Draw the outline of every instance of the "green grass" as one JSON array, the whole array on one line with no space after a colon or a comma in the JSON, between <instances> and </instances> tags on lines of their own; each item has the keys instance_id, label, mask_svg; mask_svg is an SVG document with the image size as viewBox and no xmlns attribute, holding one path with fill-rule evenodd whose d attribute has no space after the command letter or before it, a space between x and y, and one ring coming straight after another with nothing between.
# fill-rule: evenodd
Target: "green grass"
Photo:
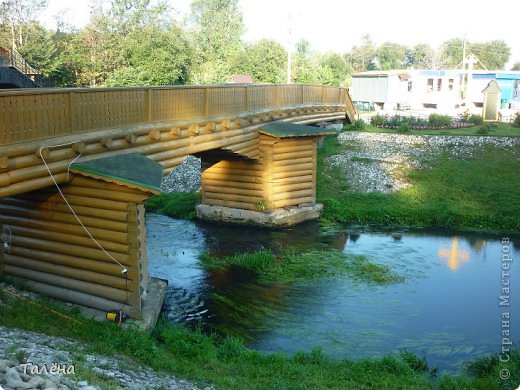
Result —
<instances>
[{"instance_id":1,"label":"green grass","mask_svg":"<svg viewBox=\"0 0 520 390\"><path fill-rule=\"evenodd\" d=\"M43 301L41 306L34 306L0 293L2 306L1 325L36 331L55 336L80 340L87 352L129 357L156 370L192 380L201 386L212 384L217 388L228 389L442 389L513 389L514 380L518 380L518 351L514 352L510 364L499 363L492 359L485 362L486 369L472 370L461 376L446 375L439 378L430 378L429 369L422 360L408 353L377 358L354 360L339 360L326 356L318 349L308 353L298 353L291 357L282 353L266 354L246 348L240 340L231 337L223 338L171 325L161 319L152 334L135 329L123 329L110 322L98 322L80 317L76 312L67 312L62 306ZM508 368L515 377L504 386L496 373L499 368ZM51 312L49 308L68 315L80 322L67 321ZM91 373L79 371L92 379ZM104 387L110 387L111 383L103 383Z\"/></svg>"},{"instance_id":2,"label":"green grass","mask_svg":"<svg viewBox=\"0 0 520 390\"><path fill-rule=\"evenodd\" d=\"M201 257L202 263L206 268L221 269L232 265L239 266L254 271L262 282L293 282L318 279L343 275L347 275L355 280L369 283L382 284L401 282L403 278L392 271L390 267L372 262L365 256L346 254L342 252L330 249L324 250L300 250L292 248L286 248L276 254L268 250L233 255L220 258L210 256L204 253Z\"/></svg>"},{"instance_id":3,"label":"green grass","mask_svg":"<svg viewBox=\"0 0 520 390\"><path fill-rule=\"evenodd\" d=\"M505 123L497 123L490 126L486 124L482 125L463 128L449 129L409 129L405 134L416 135L478 135L501 136L508 136L515 137L520 136L520 128L516 127L511 124ZM390 133L399 134L403 132L398 128L394 129L388 128L380 128L367 124L362 131L368 132L385 133ZM482 129L486 129L487 132L481 135Z\"/></svg>"},{"instance_id":4,"label":"green grass","mask_svg":"<svg viewBox=\"0 0 520 390\"><path fill-rule=\"evenodd\" d=\"M317 200L325 206L322 218L322 223L349 223L424 226L432 226L473 230L516 232L520 231L520 192L517 187L520 177L519 149L490 147L483 147L478 155L469 160L456 159L443 155L428 169L405 172L412 186L392 194L367 193L358 193L350 192L348 186L336 178L345 176L339 167L332 167L325 161L326 157L341 152L341 146L336 138L327 138L323 149L319 153L318 169L320 173L317 183Z\"/></svg>"},{"instance_id":5,"label":"green grass","mask_svg":"<svg viewBox=\"0 0 520 390\"><path fill-rule=\"evenodd\" d=\"M166 193L154 196L147 200L145 206L148 211L153 211L176 218L192 220L196 218L195 206L199 204L201 200L199 192L189 192L185 193L181 192L173 192L171 193Z\"/></svg>"}]
</instances>

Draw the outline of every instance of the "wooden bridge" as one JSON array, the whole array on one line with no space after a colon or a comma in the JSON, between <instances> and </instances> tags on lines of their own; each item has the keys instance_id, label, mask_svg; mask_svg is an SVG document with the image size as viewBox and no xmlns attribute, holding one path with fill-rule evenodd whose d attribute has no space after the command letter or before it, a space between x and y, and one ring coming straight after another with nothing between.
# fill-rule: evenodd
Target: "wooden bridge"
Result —
<instances>
[{"instance_id":1,"label":"wooden bridge","mask_svg":"<svg viewBox=\"0 0 520 390\"><path fill-rule=\"evenodd\" d=\"M43 147L43 153L59 183L66 181L68 163L81 153L82 158L96 158L132 151L139 152L162 164L166 174L190 154L218 148L228 148L234 152L248 156L254 155L259 136L253 131L262 123L279 120L302 124L338 119L353 120L355 111L347 89L339 88L292 84L288 85L233 85L160 88L60 89L20 89L0 92L0 198L42 188L52 183L39 155L39 149Z\"/></svg>"},{"instance_id":2,"label":"wooden bridge","mask_svg":"<svg viewBox=\"0 0 520 390\"><path fill-rule=\"evenodd\" d=\"M272 128L259 132L259 128L274 123L312 124L323 121L354 119L354 108L347 89L310 85L231 85L141 88L65 89L24 89L0 91L0 232L1 236L0 271L22 278L34 289L58 298L104 310L125 306L125 312L140 318L148 283L143 201L157 191L160 184L161 172L168 173L189 155L200 155L203 159L203 201L248 210L257 208L286 207L315 201L316 159L316 141L320 133L313 130L301 136L289 129ZM204 193L204 179L210 185ZM149 172L145 175L135 175L141 170ZM59 194L54 184L62 185Z\"/></svg>"}]
</instances>

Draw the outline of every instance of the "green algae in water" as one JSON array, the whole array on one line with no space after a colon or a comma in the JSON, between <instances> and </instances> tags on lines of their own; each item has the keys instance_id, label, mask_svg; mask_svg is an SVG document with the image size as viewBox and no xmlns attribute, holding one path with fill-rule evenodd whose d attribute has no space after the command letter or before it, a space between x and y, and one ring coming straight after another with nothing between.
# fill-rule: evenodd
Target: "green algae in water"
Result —
<instances>
[{"instance_id":1,"label":"green algae in water","mask_svg":"<svg viewBox=\"0 0 520 390\"><path fill-rule=\"evenodd\" d=\"M346 275L355 281L381 285L403 282L404 278L393 272L389 266L373 262L366 256L349 254L330 249L302 249L286 248L277 253L270 250L263 250L218 258L205 253L201 255L202 266L209 269L220 269L232 266L238 266L255 272L260 282L282 282L287 283L338 277Z\"/></svg>"}]
</instances>

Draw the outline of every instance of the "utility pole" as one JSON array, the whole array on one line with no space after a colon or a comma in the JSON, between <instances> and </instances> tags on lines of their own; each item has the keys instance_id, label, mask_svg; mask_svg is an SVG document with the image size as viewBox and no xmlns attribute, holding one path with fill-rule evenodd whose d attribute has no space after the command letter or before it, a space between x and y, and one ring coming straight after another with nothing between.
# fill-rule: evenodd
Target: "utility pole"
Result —
<instances>
[{"instance_id":1,"label":"utility pole","mask_svg":"<svg viewBox=\"0 0 520 390\"><path fill-rule=\"evenodd\" d=\"M292 49L292 11L289 11L288 22L288 29L289 27L288 35L287 66L287 84L289 84L292 82L291 73L292 57L291 53Z\"/></svg>"}]
</instances>

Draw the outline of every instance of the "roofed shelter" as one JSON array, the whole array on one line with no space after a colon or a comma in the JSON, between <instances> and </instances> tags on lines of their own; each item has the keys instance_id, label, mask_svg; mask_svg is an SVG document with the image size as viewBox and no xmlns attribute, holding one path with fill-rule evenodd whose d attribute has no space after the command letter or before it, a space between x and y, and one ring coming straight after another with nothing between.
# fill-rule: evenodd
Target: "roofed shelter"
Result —
<instances>
[{"instance_id":1,"label":"roofed shelter","mask_svg":"<svg viewBox=\"0 0 520 390\"><path fill-rule=\"evenodd\" d=\"M276 122L258 127L260 157L258 159L230 158L201 153L202 163L202 204L197 207L197 214L199 218L208 220L248 224L272 227L289 226L311 219L317 219L322 209L321 205L316 204L316 184L317 140L324 136L336 132L314 127L282 122Z\"/></svg>"},{"instance_id":2,"label":"roofed shelter","mask_svg":"<svg viewBox=\"0 0 520 390\"><path fill-rule=\"evenodd\" d=\"M61 194L54 186L16 196L0 199L0 228L7 243L0 253L0 269L8 275L20 278L33 290L55 298L104 311L120 310L137 319L141 318L149 280L146 252L145 212L143 202L152 195L159 193L163 166L135 152L71 164L69 182L61 187Z\"/></svg>"}]
</instances>

